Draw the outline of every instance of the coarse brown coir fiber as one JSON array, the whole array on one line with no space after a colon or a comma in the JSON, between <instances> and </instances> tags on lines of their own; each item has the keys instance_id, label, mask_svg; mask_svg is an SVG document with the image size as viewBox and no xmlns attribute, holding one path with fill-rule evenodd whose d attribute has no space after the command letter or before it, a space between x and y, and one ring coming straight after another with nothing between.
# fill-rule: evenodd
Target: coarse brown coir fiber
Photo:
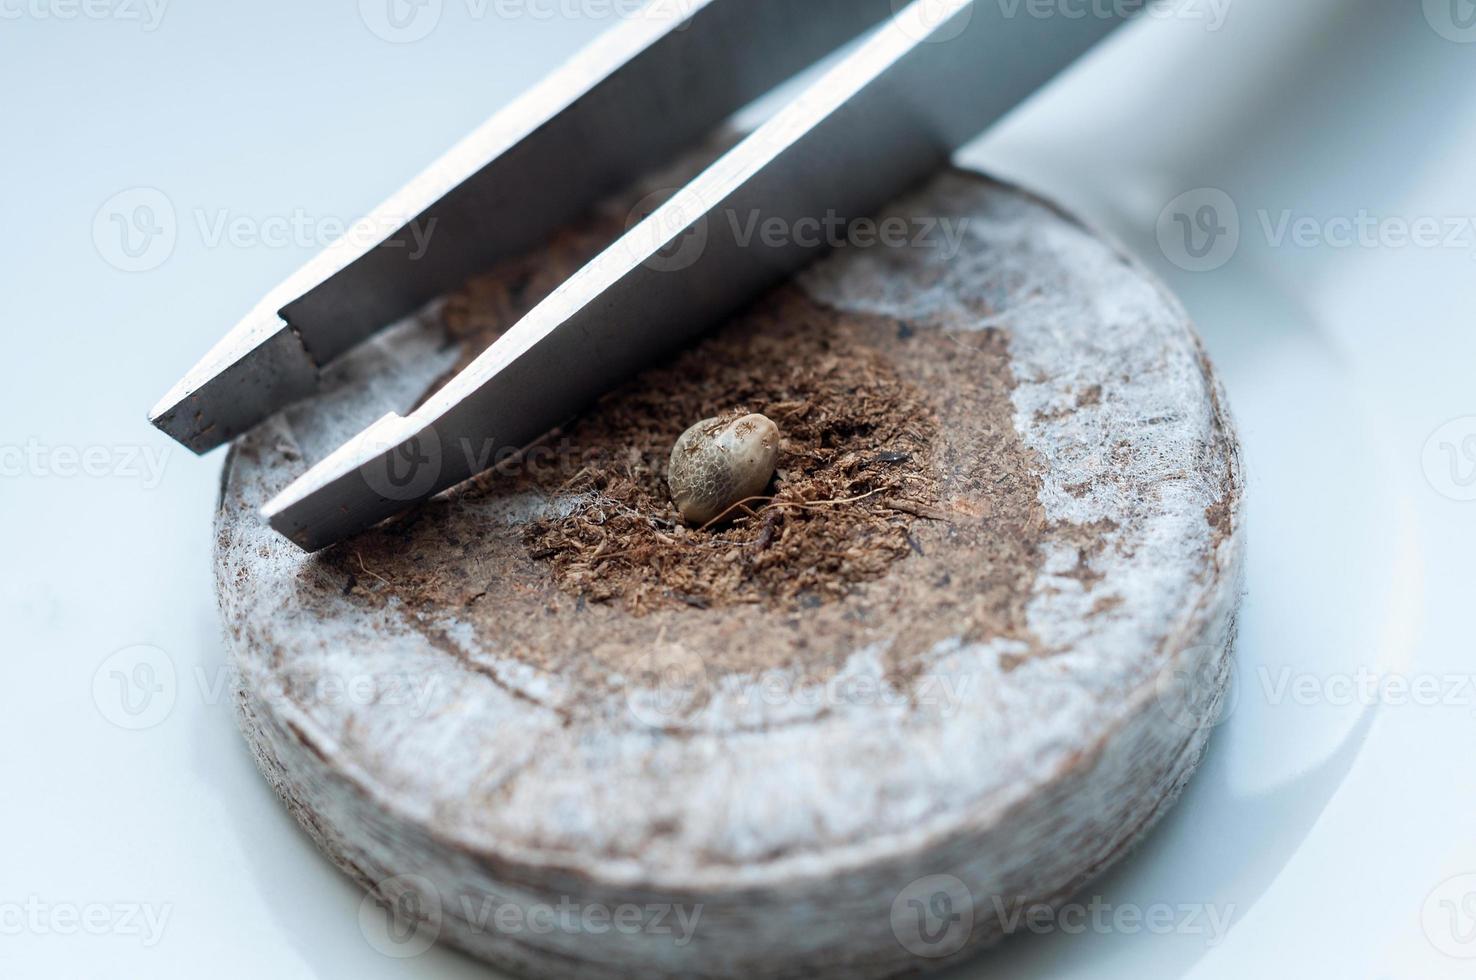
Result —
<instances>
[{"instance_id":1,"label":"coarse brown coir fiber","mask_svg":"<svg viewBox=\"0 0 1476 980\"><path fill-rule=\"evenodd\" d=\"M833 309L792 283L776 288L686 351L630 380L534 447L452 492L329 553L347 572L383 581L411 609L456 608L490 640L550 669L573 669L568 659L589 653L620 659L623 649L677 641L701 649L706 663L746 669L801 660L819 670L881 628L893 638L887 658L900 667L926 646L952 638L1011 637L1031 645L1023 607L1048 529L1038 500L1038 466L1013 429L1007 334L994 326L969 331ZM734 411L763 413L779 424L784 440L777 475L764 497L712 528L685 528L669 498L664 474L672 444L692 422ZM461 345L461 368L622 229L618 205L557 236L545 249L472 280L439 311L448 342ZM1083 564L1093 544L1082 540Z\"/></svg>"}]
</instances>

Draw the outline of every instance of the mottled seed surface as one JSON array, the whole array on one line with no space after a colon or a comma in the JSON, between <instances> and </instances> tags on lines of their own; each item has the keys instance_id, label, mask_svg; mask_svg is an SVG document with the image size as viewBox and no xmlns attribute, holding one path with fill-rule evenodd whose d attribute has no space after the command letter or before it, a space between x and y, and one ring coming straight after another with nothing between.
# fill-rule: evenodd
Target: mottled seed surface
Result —
<instances>
[{"instance_id":1,"label":"mottled seed surface","mask_svg":"<svg viewBox=\"0 0 1476 980\"><path fill-rule=\"evenodd\" d=\"M709 418L690 426L677 440L670 455L668 479L673 501L685 520L696 526L704 525L736 509L741 502L762 494L773 475L778 461L781 437L777 424L762 414L747 414L742 416Z\"/></svg>"}]
</instances>

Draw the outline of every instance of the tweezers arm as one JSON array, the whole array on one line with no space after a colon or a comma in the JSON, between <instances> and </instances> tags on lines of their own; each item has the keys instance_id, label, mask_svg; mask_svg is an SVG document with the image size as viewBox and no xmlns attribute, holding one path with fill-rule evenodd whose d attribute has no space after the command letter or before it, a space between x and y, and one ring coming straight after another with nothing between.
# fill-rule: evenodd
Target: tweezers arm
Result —
<instances>
[{"instance_id":1,"label":"tweezers arm","mask_svg":"<svg viewBox=\"0 0 1476 980\"><path fill-rule=\"evenodd\" d=\"M487 123L366 219L357 240L373 239L375 232L391 232L377 245L354 253L333 253L341 264L281 311L317 362L327 363L376 331L504 259L521 256L613 191L670 162L739 109L885 17L891 9L886 0L660 0L610 32ZM693 11L688 21L675 19L681 11Z\"/></svg>"},{"instance_id":2,"label":"tweezers arm","mask_svg":"<svg viewBox=\"0 0 1476 980\"><path fill-rule=\"evenodd\" d=\"M524 254L604 197L674 159L744 106L891 14L891 0L652 0L466 138L273 292L163 399L150 415L153 423L197 453L219 446L313 389L316 371L374 333L501 261Z\"/></svg>"}]
</instances>

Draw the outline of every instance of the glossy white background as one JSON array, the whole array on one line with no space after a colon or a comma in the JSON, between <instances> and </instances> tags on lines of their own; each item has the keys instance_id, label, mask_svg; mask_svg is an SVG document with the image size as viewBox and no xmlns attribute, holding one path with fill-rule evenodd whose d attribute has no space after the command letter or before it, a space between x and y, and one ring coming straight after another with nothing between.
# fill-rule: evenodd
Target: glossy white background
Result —
<instances>
[{"instance_id":1,"label":"glossy white background","mask_svg":"<svg viewBox=\"0 0 1476 980\"><path fill-rule=\"evenodd\" d=\"M1146 844L1081 897L1114 910L1171 906L1180 929L1161 936L1133 926L1015 938L963 974L1016 977L1471 976L1476 970L1476 876L1476 797L1476 664L1472 644L1476 502L1465 438L1476 435L1476 181L1476 30L1468 1L1188 0L1177 16L1138 23L964 155L1065 203L1146 259L1189 306L1224 377L1246 447L1251 551L1236 698L1195 783ZM629 8L605 0L431 0L402 32L387 26L385 0L229 4L202 0L0 0L0 195L7 223L0 249L0 318L10 367L0 388L0 512L6 531L0 602L9 637L0 706L0 977L472 977L486 969L441 948L404 961L381 955L360 931L360 892L320 857L258 776L232 718L211 586L210 521L222 455L197 460L147 428L145 410L259 295L315 252L314 238L366 211L452 142ZM1224 235L1194 272L1175 214L1194 220L1213 201L1217 228L1238 215L1239 240ZM130 257L112 215L173 214L175 232ZM1362 700L1342 682L1362 675L1438 686L1438 696ZM110 681L117 668L160 689L143 714L129 714ZM1397 227L1432 218L1450 241L1427 248L1400 242ZM1188 924L1189 908L1226 917L1230 932L1216 943ZM1312 219L1301 242L1276 237L1282 217ZM1377 221L1371 242L1342 243L1347 224ZM151 680L117 654L143 643Z\"/></svg>"}]
</instances>

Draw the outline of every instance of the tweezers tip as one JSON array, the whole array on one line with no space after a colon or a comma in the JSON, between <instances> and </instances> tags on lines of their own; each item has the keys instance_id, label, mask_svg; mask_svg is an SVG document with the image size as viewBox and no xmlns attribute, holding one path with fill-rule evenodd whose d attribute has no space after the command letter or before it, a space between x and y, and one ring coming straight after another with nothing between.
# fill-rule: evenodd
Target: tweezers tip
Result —
<instances>
[{"instance_id":1,"label":"tweezers tip","mask_svg":"<svg viewBox=\"0 0 1476 980\"><path fill-rule=\"evenodd\" d=\"M280 408L315 391L318 369L291 329L279 316L253 313L169 389L148 414L153 425L197 454L204 454L254 426Z\"/></svg>"}]
</instances>

